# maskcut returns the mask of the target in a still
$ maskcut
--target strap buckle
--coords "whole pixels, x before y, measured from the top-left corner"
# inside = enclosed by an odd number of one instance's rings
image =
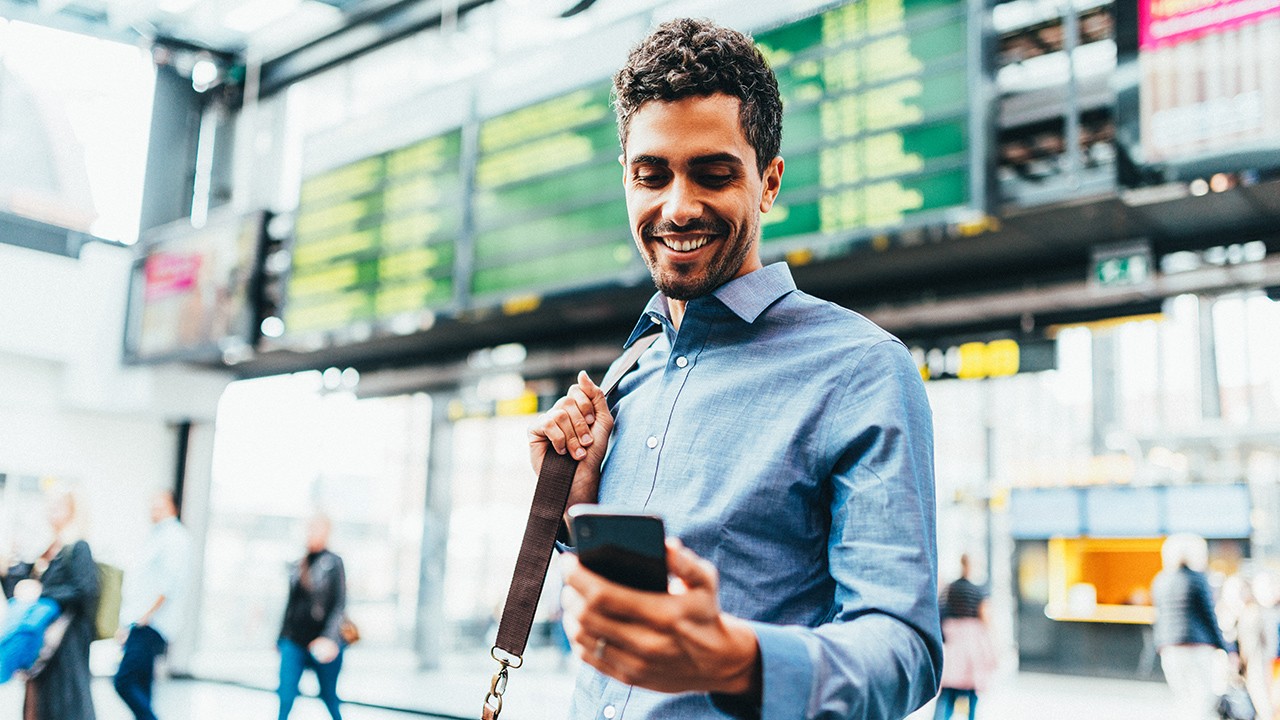
[[[493,677],[484,702],[485,709],[491,711],[485,715],[496,720],[500,714],[503,706],[503,696],[507,688],[509,677],[509,669],[518,668],[523,664],[522,656],[498,657],[499,648],[495,645],[491,650],[491,657],[500,664],[499,670]]]

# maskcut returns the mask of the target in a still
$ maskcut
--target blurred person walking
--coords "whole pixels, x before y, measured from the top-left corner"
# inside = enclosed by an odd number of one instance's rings
[[[1219,661],[1225,642],[1217,621],[1212,594],[1204,571],[1207,566],[1207,543],[1203,538],[1192,534],[1181,533],[1168,536],[1162,547],[1163,570],[1153,580],[1152,593],[1155,610],[1154,637],[1163,672],[1175,699],[1175,705],[1186,720],[1202,720],[1217,718],[1215,680],[1221,669]]]
[[[76,499],[68,490],[58,490],[49,495],[47,507],[47,517],[53,538],[47,548],[33,563],[17,565],[10,569],[5,586],[7,594],[10,585],[26,579],[39,580],[41,597],[57,604],[61,614],[45,637],[45,645],[27,681],[23,713],[23,720],[96,720],[90,690],[89,647],[96,635],[96,613],[100,590],[98,572],[88,543],[78,538],[74,529],[77,511]]]
[[[123,631],[123,656],[114,679],[114,687],[137,720],[156,720],[151,701],[156,659],[167,651],[170,642],[178,632],[185,608],[185,595],[191,561],[191,537],[177,517],[177,507],[172,493],[164,491],[153,496],[150,509],[152,528],[139,565],[126,576],[121,621],[127,630]]]
[[[1219,623],[1225,634],[1234,639],[1239,680],[1245,688],[1258,718],[1272,718],[1272,704],[1269,697],[1271,668],[1274,653],[1273,634],[1267,624],[1272,622],[1270,614],[1255,595],[1254,584],[1247,578],[1234,574],[1224,582],[1220,607],[1224,606],[1226,623]]]
[[[328,549],[331,522],[326,516],[317,514],[308,522],[306,541],[307,554],[291,571],[289,594],[278,644],[281,659],[278,694],[280,703],[279,720],[287,719],[299,694],[298,685],[304,670],[310,668],[317,676],[320,696],[333,720],[340,720],[340,702],[336,689],[343,658],[342,622],[345,616],[346,584],[344,565],[340,557]]]
[[[934,720],[948,720],[952,717],[957,699],[963,697],[967,699],[969,720],[975,720],[978,692],[985,689],[996,667],[996,655],[990,634],[986,596],[983,590],[969,579],[971,568],[970,557],[965,553],[960,559],[961,575],[943,590],[939,601],[944,644],[941,688],[935,709]]]

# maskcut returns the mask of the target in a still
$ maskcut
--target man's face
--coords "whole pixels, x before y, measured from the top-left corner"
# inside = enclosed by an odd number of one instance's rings
[[[649,101],[633,114],[623,155],[625,191],[632,234],[659,290],[670,299],[687,300],[707,295],[726,282],[760,268],[759,250],[760,213],[769,211],[778,192],[783,166],[781,158],[774,158],[762,176],[757,170],[756,155],[739,126],[739,99],[721,93],[705,97],[691,97],[671,102]]]

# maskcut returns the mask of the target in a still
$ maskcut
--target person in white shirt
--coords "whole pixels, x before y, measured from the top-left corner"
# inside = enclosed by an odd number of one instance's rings
[[[164,490],[153,497],[151,507],[152,529],[140,564],[124,577],[121,623],[126,629],[123,657],[114,680],[115,689],[138,720],[156,720],[151,701],[155,660],[167,650],[168,644],[179,630],[184,611],[183,603],[191,561],[191,539],[188,531],[177,518],[177,509],[173,494]]]

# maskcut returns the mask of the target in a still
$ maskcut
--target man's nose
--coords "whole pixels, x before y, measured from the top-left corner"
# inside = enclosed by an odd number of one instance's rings
[[[699,195],[699,188],[693,183],[686,179],[677,178],[669,184],[667,194],[664,199],[663,212],[664,219],[678,226],[683,226],[702,216],[702,205]]]

